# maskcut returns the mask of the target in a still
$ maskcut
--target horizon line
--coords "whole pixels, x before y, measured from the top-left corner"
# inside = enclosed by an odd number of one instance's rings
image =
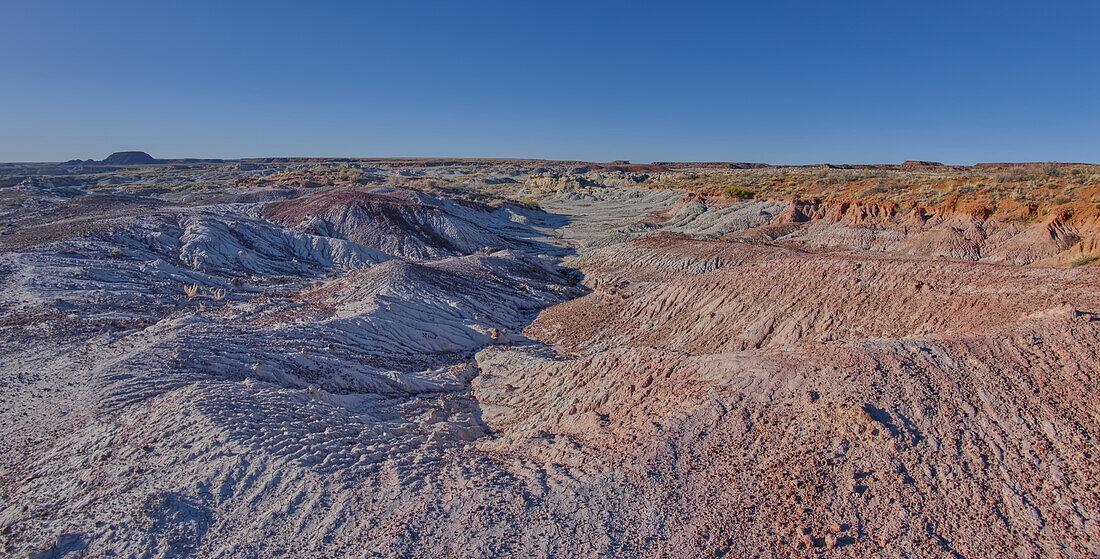
[[[199,162],[208,162],[221,161],[225,162],[264,159],[377,160],[405,161],[412,160],[497,161],[532,161],[552,163],[566,163],[616,165],[659,165],[668,163],[677,164],[735,164],[764,165],[776,167],[854,166],[901,166],[908,162],[932,164],[947,167],[973,167],[979,165],[1031,165],[1049,163],[1060,165],[1100,165],[1100,163],[1047,160],[1017,161],[1006,160],[998,161],[978,161],[971,163],[946,163],[929,159],[908,159],[897,163],[885,162],[870,163],[866,162],[855,162],[777,163],[763,161],[731,160],[655,160],[647,162],[637,162],[625,159],[619,159],[606,161],[575,159],[561,159],[534,157],[454,156],[430,156],[426,155],[406,156],[344,156],[300,155],[274,155],[239,157],[157,157],[149,156],[158,161],[178,161],[191,160]],[[0,161],[0,165],[27,164],[60,164],[91,161],[99,163],[103,160],[73,158],[68,160],[48,161]],[[148,153],[137,150],[126,150],[112,153]]]

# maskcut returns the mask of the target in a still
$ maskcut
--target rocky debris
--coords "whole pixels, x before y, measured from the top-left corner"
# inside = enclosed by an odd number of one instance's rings
[[[1026,320],[1015,327],[947,340],[914,338],[831,345],[811,344],[757,352],[692,355],[652,347],[600,350],[561,360],[491,349],[478,356],[483,372],[474,382],[475,394],[494,412],[485,419],[501,440],[566,437],[584,441],[592,456],[569,455],[555,459],[566,465],[598,460],[640,468],[635,490],[651,497],[662,518],[678,517],[697,537],[673,538],[668,547],[693,556],[733,552],[740,555],[784,554],[794,547],[835,547],[853,555],[875,554],[876,550],[912,547],[924,554],[975,556],[983,553],[1090,554],[1097,546],[1085,520],[1093,515],[1075,506],[1068,516],[1060,503],[1092,503],[1098,496],[1090,484],[1054,485],[1044,464],[1074,462],[1087,480],[1100,466],[1085,446],[1096,434],[1073,419],[1073,408],[1097,398],[1077,376],[1063,377],[1066,367],[1091,370],[1096,320],[1072,311]],[[1050,399],[1015,393],[1019,384],[1049,389]],[[516,451],[531,454],[530,446],[512,441]],[[1047,350],[1063,357],[1047,362]]]

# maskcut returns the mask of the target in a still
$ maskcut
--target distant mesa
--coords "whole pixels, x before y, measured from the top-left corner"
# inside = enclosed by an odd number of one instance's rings
[[[133,165],[152,164],[161,163],[159,161],[148,154],[140,151],[125,151],[123,152],[115,152],[102,161],[103,164],[112,165]]]
[[[904,169],[922,168],[931,167],[944,167],[944,164],[939,162],[909,160],[907,160],[900,165]]]

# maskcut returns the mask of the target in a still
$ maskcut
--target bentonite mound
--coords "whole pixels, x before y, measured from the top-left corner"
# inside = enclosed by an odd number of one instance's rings
[[[520,188],[521,180],[496,180],[549,163],[487,163],[468,181],[478,192],[439,189],[431,182],[474,173],[434,162],[373,162],[369,171],[398,186],[270,188],[229,175],[222,186],[171,190],[195,176],[166,171],[164,191],[95,193],[100,183],[58,184],[35,177],[3,189],[0,273],[0,555],[19,557],[792,557],[1084,557],[1100,555],[1100,288],[1100,268],[1056,266],[1069,250],[1088,250],[1089,223],[1062,211],[1021,220],[963,211],[946,214],[857,203],[771,199],[721,201],[672,189],[650,190],[558,175],[576,164],[539,171],[531,183],[546,190],[538,200],[490,200],[491,188]],[[315,161],[252,162],[256,172],[311,181]]]
[[[490,213],[453,204],[441,206],[408,191],[384,191],[377,193],[338,189],[306,194],[301,197],[271,203],[264,207],[263,214],[267,219],[313,234],[346,239],[366,246],[370,246],[392,255],[416,260],[468,254],[483,248],[506,248],[516,245],[477,221],[495,219]]]

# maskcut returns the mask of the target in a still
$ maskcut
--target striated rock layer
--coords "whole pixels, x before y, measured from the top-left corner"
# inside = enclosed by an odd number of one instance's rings
[[[550,191],[534,205],[387,185],[272,190],[241,188],[202,194],[147,196],[92,193],[35,179],[6,194],[4,217],[19,227],[0,236],[0,429],[0,552],[10,556],[295,557],[704,557],[708,556],[1081,557],[1100,555],[1100,319],[1100,269],[1037,266],[1080,227],[1057,216],[1030,226],[878,214],[876,208],[837,208],[779,200],[715,203],[685,192],[605,185],[588,178],[530,172],[529,181]],[[368,184],[435,171],[427,162],[374,168]],[[509,175],[485,178],[484,185],[520,184]]]

